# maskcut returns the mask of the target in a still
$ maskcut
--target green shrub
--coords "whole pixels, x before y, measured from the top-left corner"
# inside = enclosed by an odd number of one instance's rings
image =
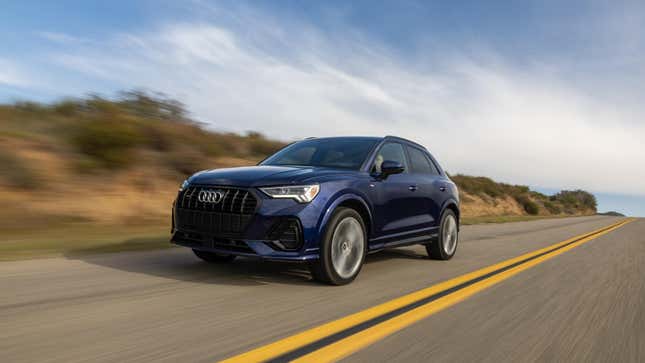
[[[455,175],[450,178],[458,185],[459,189],[471,194],[480,195],[484,194],[493,197],[501,197],[504,193],[502,184],[494,182],[492,179],[484,177],[474,177],[462,175]]]
[[[52,105],[52,107],[55,113],[68,117],[74,116],[74,115],[80,107],[79,101],[68,99],[67,100],[63,100],[56,103]]]
[[[556,215],[561,213],[562,211],[561,207],[558,205],[550,201],[544,201],[543,204],[544,206],[550,214],[552,214]]]
[[[153,150],[161,152],[166,152],[171,149],[177,135],[181,135],[181,133],[174,133],[172,129],[166,129],[165,125],[158,122],[149,122],[147,120],[141,123],[141,133],[144,139],[144,142],[146,146]]]
[[[528,202],[524,204],[524,208],[527,213],[531,215],[537,215],[539,212],[539,207],[536,203],[532,201],[528,201]]]
[[[252,155],[264,157],[274,153],[278,150],[284,146],[284,144],[280,142],[275,141],[266,139],[261,133],[253,132],[249,132],[246,137],[249,146],[249,150]]]
[[[519,195],[515,196],[516,201],[518,202],[529,215],[537,215],[539,212],[539,206],[534,202],[526,195],[522,194],[523,195]]]
[[[595,212],[597,207],[597,203],[596,199],[594,195],[588,192],[581,190],[567,191],[569,190],[563,190],[555,195],[555,199],[561,203],[565,209],[569,211],[582,210],[591,210]]]
[[[0,165],[2,165],[2,172],[0,173],[0,177],[6,181],[10,186],[25,189],[31,189],[36,187],[40,181],[37,174],[27,165],[25,160],[23,160],[16,155],[8,152],[4,150],[0,150]]]
[[[187,112],[184,105],[180,102],[169,98],[165,95],[161,93],[151,93],[139,90],[120,92],[120,99],[116,103],[130,114],[141,118],[162,120],[177,121],[183,122],[188,121]]]
[[[188,176],[200,170],[204,170],[214,165],[209,165],[209,160],[197,149],[186,147],[181,147],[170,152],[165,155],[168,166],[173,170],[183,176]]]
[[[74,147],[83,154],[97,161],[103,166],[107,168],[114,169],[122,168],[129,165],[134,162],[134,147],[141,143],[142,137],[135,126],[121,120],[95,119],[77,123],[77,127],[74,131],[71,141]]]
[[[44,105],[40,103],[28,101],[19,101],[14,104],[15,109],[25,112],[30,113],[43,113],[47,111],[47,107]]]

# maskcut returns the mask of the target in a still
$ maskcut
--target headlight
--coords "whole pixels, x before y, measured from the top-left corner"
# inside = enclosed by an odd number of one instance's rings
[[[189,185],[189,184],[188,180],[184,180],[180,186],[179,189],[180,192],[187,188]]]
[[[268,187],[260,188],[260,190],[269,196],[273,198],[284,198],[293,199],[301,203],[311,202],[316,196],[319,193],[320,187],[317,183],[313,185],[291,186]]]

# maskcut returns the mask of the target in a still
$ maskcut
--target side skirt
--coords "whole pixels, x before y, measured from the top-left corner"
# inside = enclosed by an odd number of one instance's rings
[[[407,238],[400,240],[395,241],[384,244],[375,245],[368,250],[368,253],[376,252],[387,248],[400,247],[419,244],[424,245],[428,244],[432,242],[438,238],[438,233],[434,233],[432,234],[426,235]]]

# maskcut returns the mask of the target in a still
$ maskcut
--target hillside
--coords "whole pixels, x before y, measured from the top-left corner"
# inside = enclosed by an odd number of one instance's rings
[[[488,219],[480,217],[509,216],[559,216],[592,215],[596,213],[596,200],[594,195],[582,190],[564,190],[550,196],[531,190],[527,186],[498,183],[486,177],[477,177],[461,175],[455,175],[450,177],[459,186],[462,212],[465,217],[475,221],[484,221]]]
[[[257,133],[242,135],[209,131],[190,119],[186,110],[180,103],[161,96],[138,92],[127,92],[112,100],[95,96],[46,104],[24,102],[0,106],[0,162],[3,166],[0,175],[0,194],[4,207],[0,213],[0,227],[3,231],[20,234],[28,226],[29,231],[50,229],[60,225],[87,225],[168,226],[170,206],[178,185],[188,174],[201,169],[254,164],[284,144],[279,141],[269,140]],[[564,191],[550,197],[533,191],[527,187],[497,183],[487,178],[456,175],[452,179],[461,187],[463,217],[588,215],[595,213],[595,197],[585,191]]]

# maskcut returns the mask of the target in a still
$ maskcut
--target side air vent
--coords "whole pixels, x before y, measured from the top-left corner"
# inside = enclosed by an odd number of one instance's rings
[[[302,229],[299,220],[295,218],[286,218],[280,220],[274,224],[269,233],[268,238],[272,247],[279,250],[290,251],[299,250],[302,246]]]

